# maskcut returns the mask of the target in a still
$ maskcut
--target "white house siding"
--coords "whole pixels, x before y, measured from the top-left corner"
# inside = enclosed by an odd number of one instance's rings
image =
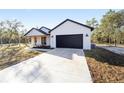
[[[56,35],[68,35],[79,34],[83,34],[83,49],[91,49],[91,39],[90,41],[91,33],[91,29],[84,26],[79,25],[75,23],[68,21],[66,22],[52,31],[50,37],[51,35],[50,44],[52,48],[56,48]],[[86,33],[88,36],[89,37],[86,37]]]
[[[50,36],[47,36],[46,39],[46,45],[49,46],[50,46]]]
[[[40,32],[34,29],[33,30],[29,32],[26,36],[34,36],[45,35]]]

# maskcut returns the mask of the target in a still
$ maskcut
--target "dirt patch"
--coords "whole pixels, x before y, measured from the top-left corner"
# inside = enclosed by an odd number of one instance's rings
[[[0,59],[0,70],[4,69],[5,68],[16,64],[28,59],[33,57],[39,54],[41,54],[41,52],[35,51],[29,51],[25,50],[26,46],[11,46],[9,47],[5,47],[0,49],[0,56],[1,54]]]

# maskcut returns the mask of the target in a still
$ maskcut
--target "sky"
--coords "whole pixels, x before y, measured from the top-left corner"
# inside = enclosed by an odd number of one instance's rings
[[[41,28],[39,27],[43,26],[47,27],[51,29],[55,27],[57,25],[63,21],[68,18],[69,19],[71,19],[79,22],[85,24],[87,19],[88,20],[89,20],[95,17],[100,23],[100,20],[104,14],[109,10],[105,9],[0,9],[0,21],[5,20],[12,20],[16,19],[21,22],[22,22],[22,23],[28,31],[29,30],[33,27],[36,27]]]

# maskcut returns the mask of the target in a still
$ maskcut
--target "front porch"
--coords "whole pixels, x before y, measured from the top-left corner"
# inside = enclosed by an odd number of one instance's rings
[[[49,36],[44,36],[46,35],[42,36],[30,36],[29,39],[30,39],[29,42],[30,47],[37,48],[50,48],[50,40]]]
[[[50,36],[49,31],[51,30],[45,27],[41,27],[40,29],[34,28],[33,28],[27,32],[24,36],[26,36],[27,37],[29,41],[28,42],[30,47],[41,48],[50,48]]]

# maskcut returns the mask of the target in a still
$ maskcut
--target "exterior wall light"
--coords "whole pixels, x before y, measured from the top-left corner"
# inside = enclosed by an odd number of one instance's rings
[[[86,38],[87,37],[90,35],[86,34]]]

